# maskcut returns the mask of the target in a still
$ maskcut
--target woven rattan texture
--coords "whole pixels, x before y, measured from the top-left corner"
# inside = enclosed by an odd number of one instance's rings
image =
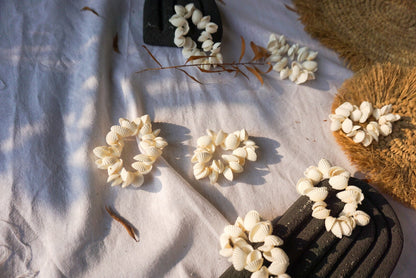
[[[407,66],[416,66],[416,0],[345,0],[341,1],[327,0],[314,1],[306,0],[293,0],[294,4],[306,31],[313,37],[319,39],[321,43],[339,53],[341,57],[345,59],[347,66],[354,71],[358,71],[366,66],[386,62]]]
[[[393,124],[393,133],[386,137],[379,136],[379,142],[374,142],[368,147],[353,142],[351,138],[346,137],[341,131],[334,132],[336,139],[350,159],[372,182],[385,192],[406,204],[416,209],[416,68],[403,67],[398,65],[394,65],[390,64],[380,64],[361,70],[350,79],[344,82],[334,100],[332,107],[332,112],[341,104],[346,101],[359,106],[362,101],[370,101],[374,107],[380,107],[387,104],[392,104],[393,112],[398,114],[403,118]]]

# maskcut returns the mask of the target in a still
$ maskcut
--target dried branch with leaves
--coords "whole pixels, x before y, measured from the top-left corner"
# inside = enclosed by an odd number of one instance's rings
[[[105,208],[108,213],[113,219],[122,224],[130,236],[131,237],[137,242],[139,242],[139,240],[136,236],[134,231],[135,231],[134,227],[125,219],[118,215],[116,213],[111,207],[107,206]]]
[[[221,72],[235,73],[235,77],[240,74],[249,80],[248,72],[254,75],[263,85],[264,81],[262,75],[269,73],[273,68],[272,64],[266,59],[270,56],[270,52],[267,49],[252,42],[250,42],[250,47],[254,55],[253,58],[246,62],[242,62],[246,51],[246,44],[244,38],[241,36],[241,53],[238,62],[210,64],[211,67],[219,69],[209,70],[203,68],[207,64],[197,63],[187,64],[191,62],[207,58],[206,56],[192,56],[188,58],[185,64],[172,66],[163,66],[147,47],[143,45],[143,47],[149,55],[160,67],[144,69],[135,73],[141,73],[149,71],[172,69],[181,71],[194,81],[198,83],[203,84],[202,82],[185,70],[185,69],[195,67],[205,73],[223,73]]]

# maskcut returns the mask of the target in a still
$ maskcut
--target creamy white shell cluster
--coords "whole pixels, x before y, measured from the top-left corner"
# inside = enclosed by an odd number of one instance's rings
[[[244,171],[244,165],[246,160],[252,161],[256,161],[257,159],[256,149],[258,148],[254,141],[248,139],[249,135],[245,129],[242,129],[229,134],[221,130],[216,133],[211,130],[207,130],[207,134],[197,139],[197,147],[191,160],[191,162],[196,164],[193,167],[193,173],[196,179],[202,179],[208,176],[211,184],[215,184],[217,181],[220,174],[222,174],[228,180],[232,181],[235,174],[240,173]],[[212,160],[217,147],[221,147],[224,151],[232,151],[232,154],[222,154],[220,159],[216,159]]]
[[[266,278],[270,275],[275,275],[279,278],[291,277],[285,273],[289,263],[289,259],[284,250],[278,247],[284,243],[281,238],[272,234],[273,230],[271,221],[261,221],[260,214],[253,210],[248,212],[244,218],[238,217],[234,225],[229,225],[224,228],[224,232],[220,237],[220,247],[221,245],[220,255],[227,257],[237,271],[241,271],[245,269],[252,272],[251,278]],[[263,266],[264,259],[271,262],[270,267]],[[256,249],[252,246],[262,244]]]
[[[337,166],[332,166],[329,161],[325,159],[321,159],[317,166],[311,166],[306,169],[304,178],[299,179],[296,187],[299,194],[307,196],[314,203],[312,207],[312,217],[319,219],[325,219],[325,225],[327,232],[331,231],[336,237],[341,238],[344,236],[350,236],[356,225],[363,226],[367,225],[370,220],[369,215],[362,211],[357,209],[358,205],[364,200],[364,196],[360,188],[348,185],[348,181],[351,175],[348,171],[341,167]],[[329,183],[334,190],[344,190],[336,194],[336,195],[345,205],[338,217],[334,217],[330,215],[330,211],[327,207],[327,204],[324,202],[328,195],[328,189],[325,187],[314,187],[324,179],[329,179]]]
[[[330,127],[331,131],[336,131],[341,130],[356,143],[360,143],[367,148],[374,140],[378,142],[379,136],[389,136],[392,132],[392,123],[400,119],[400,115],[391,113],[392,107],[391,103],[380,108],[373,108],[373,105],[367,101],[363,101],[359,108],[357,105],[353,105],[349,102],[345,102],[335,109],[335,114],[330,114],[329,117],[331,121],[331,125]],[[356,123],[364,124],[369,120],[371,116],[377,121],[371,121],[364,127]]]
[[[218,25],[210,21],[211,19],[210,15],[204,16],[200,10],[195,8],[194,4],[190,3],[185,6],[177,5],[174,6],[175,14],[168,20],[172,25],[176,27],[174,41],[175,45],[183,48],[182,53],[186,60],[187,59],[192,56],[205,56],[206,58],[197,59],[190,61],[193,64],[200,64],[201,69],[210,70],[211,64],[214,68],[217,64],[223,63],[223,58],[221,53],[220,42],[213,43],[212,34],[216,33],[218,29]],[[199,30],[203,30],[197,40],[201,43],[202,50],[197,47],[197,43],[190,37],[186,36],[190,29],[188,19],[190,18],[192,22]]]
[[[301,47],[297,44],[290,45],[288,44],[284,35],[278,37],[274,34],[271,34],[268,41],[267,48],[272,55],[268,58],[269,62],[275,63],[272,69],[280,73],[280,78],[283,79],[290,78],[288,79],[297,84],[305,83],[306,81],[315,79],[315,73],[318,69],[318,64],[314,60],[317,56],[318,52],[314,51],[310,51],[307,47]]]
[[[152,165],[161,154],[163,149],[168,143],[161,137],[157,137],[161,130],[152,131],[152,126],[150,118],[147,114],[141,117],[138,117],[132,121],[122,118],[119,119],[119,125],[112,126],[110,131],[106,136],[106,141],[109,146],[102,146],[96,147],[93,151],[98,158],[95,162],[99,169],[106,169],[108,173],[108,177],[107,182],[112,182],[111,186],[121,185],[122,187],[126,187],[132,185],[136,187],[140,187],[144,181],[143,175],[148,174],[152,169]],[[132,136],[140,138],[139,148],[142,153],[134,156],[134,160],[137,160],[130,166],[137,171],[128,171],[123,166],[123,161],[120,157],[124,146],[124,138]]]

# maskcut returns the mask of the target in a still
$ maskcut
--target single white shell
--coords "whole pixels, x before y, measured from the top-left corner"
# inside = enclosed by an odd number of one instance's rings
[[[317,57],[318,53],[317,51],[310,51],[309,54],[306,59],[309,61],[313,60]]]
[[[282,56],[278,54],[274,54],[276,55],[272,55],[268,57],[268,61],[272,63],[274,63],[279,62],[282,58]]]
[[[197,25],[201,20],[203,16],[202,12],[198,9],[196,9],[193,11],[192,18],[192,23],[195,25]]]
[[[353,125],[353,121],[352,123],[351,119],[348,118],[344,120],[342,124],[342,128],[343,132],[348,133],[352,131]]]
[[[263,242],[265,239],[265,237],[271,234],[273,229],[270,221],[263,221],[255,224],[252,228],[249,233],[249,240],[252,242]]]
[[[254,149],[255,148],[246,147],[245,149],[247,153],[247,160],[252,161],[256,161],[257,159],[257,155]]]
[[[122,181],[121,177],[117,178],[111,183],[112,188],[114,186],[115,186],[119,185],[123,183],[123,179]]]
[[[339,166],[334,166],[329,169],[329,176],[331,177],[341,175],[346,177],[350,177],[350,173],[343,168]]]
[[[348,180],[350,179],[346,177],[341,175],[336,175],[338,176],[334,176],[330,177],[329,182],[329,183],[331,186],[333,188],[337,190],[341,190],[345,189],[348,185]]]
[[[330,214],[330,210],[325,208],[321,206],[317,207],[312,211],[312,217],[319,219],[326,219]]]
[[[357,225],[362,226],[366,226],[370,221],[370,216],[364,212],[359,210],[358,210],[353,214],[354,220],[355,220]]]
[[[290,73],[290,69],[287,67],[283,67],[285,68],[281,69],[280,74],[280,78],[283,80],[289,77]]]
[[[120,139],[118,134],[116,132],[112,131],[110,131],[106,136],[106,140],[107,144],[111,145],[115,145],[117,144],[119,139]]]
[[[194,3],[190,3],[185,6],[186,12],[187,13],[183,16],[186,18],[190,18],[192,15],[195,9]]]
[[[372,135],[371,135],[367,133],[365,136],[364,140],[361,142],[364,147],[366,147],[370,145],[372,143],[373,139]]]
[[[117,173],[121,170],[123,166],[123,162],[122,159],[119,159],[119,160],[111,165],[109,165],[107,169],[108,173],[109,177],[110,176]]]
[[[213,155],[209,152],[204,150],[197,149],[199,150],[195,153],[195,156],[198,162],[201,163],[205,163],[211,160],[212,156]]]
[[[289,76],[289,80],[292,80],[290,81],[295,82],[295,80],[299,77],[301,70],[301,68],[299,64],[295,62],[293,62],[292,65],[291,72]]]
[[[159,149],[162,149],[168,145],[168,143],[161,137],[157,137],[154,139],[155,143],[155,147]]]
[[[231,257],[233,253],[233,248],[229,247],[224,247],[226,248],[222,248],[219,253],[221,256],[226,257]]]
[[[119,176],[121,175],[117,173],[115,174],[109,175],[109,177],[107,179],[107,183],[111,182],[122,177]]]
[[[215,184],[217,182],[219,175],[220,174],[216,171],[212,170],[212,167],[210,173],[208,176],[211,184]]]
[[[152,127],[151,123],[147,123],[143,124],[143,125],[139,131],[139,136],[140,138],[145,135],[148,134],[152,133]]]
[[[307,47],[303,47],[298,50],[298,52],[297,61],[299,62],[303,62],[309,55],[309,51]]]
[[[224,141],[228,134],[224,132],[221,130],[220,130],[215,137],[215,142],[214,142],[216,146],[218,146],[222,144],[223,144]]]
[[[259,270],[251,274],[250,278],[268,278],[269,276],[269,272],[267,268],[268,267],[262,266]]]
[[[314,203],[312,207],[312,211],[313,210],[319,207],[326,208],[327,204],[323,201],[318,201]]]
[[[244,168],[237,162],[229,162],[229,168],[231,168],[234,173],[240,173],[244,171]]]
[[[159,157],[162,153],[163,152],[154,146],[150,146],[152,147],[144,148],[143,150],[144,154],[145,154],[151,157],[155,158]]]
[[[339,198],[342,202],[347,203],[356,203],[361,204],[362,200],[364,199],[364,195],[360,192],[353,190],[344,190],[346,191],[342,191],[336,194],[337,198]]]
[[[342,234],[342,235],[349,236],[352,234],[353,228],[348,221],[340,221],[340,226]]]
[[[246,259],[246,264],[245,269],[251,272],[254,272],[260,269],[263,264],[263,262],[262,253],[258,250],[253,250],[253,251],[249,253]]]
[[[305,195],[307,196],[311,199],[310,200],[314,202],[323,201],[325,200],[328,194],[328,191],[326,187],[316,187],[312,189]]]
[[[208,176],[209,176],[209,175],[211,171],[209,167],[205,167],[202,171],[197,174],[196,175],[194,171],[194,177],[198,180],[202,179]]]
[[[206,52],[211,50],[214,43],[212,40],[205,40],[202,44],[202,49]]]
[[[140,187],[144,182],[144,176],[141,174],[136,174],[134,179],[131,183],[132,186],[138,188],[136,187]]]
[[[197,29],[201,30],[206,28],[207,24],[211,22],[210,21],[211,17],[209,15],[207,16],[202,17],[200,21],[199,21],[197,25],[196,23]]]
[[[357,131],[353,138],[353,141],[356,143],[360,143],[364,141],[366,134],[363,130],[358,130],[360,131]]]
[[[111,156],[107,156],[102,159],[100,159],[96,160],[101,162],[100,163],[103,168],[100,169],[106,169],[112,165],[118,162],[120,160],[116,157]]]
[[[142,154],[139,154],[135,156],[134,155],[133,159],[139,162],[142,162],[148,165],[150,165],[154,163],[154,159],[146,155]]]
[[[104,157],[112,155],[112,153],[113,153],[111,148],[104,146],[100,146],[93,149],[93,153],[99,158],[104,158]]]
[[[228,235],[233,238],[239,237],[243,234],[243,230],[239,227],[234,225],[228,225],[224,227],[224,233]]]
[[[169,19],[169,21],[173,26],[178,27],[185,25],[187,23],[186,19],[182,16],[175,14]]]
[[[322,158],[318,163],[318,167],[319,171],[323,174],[323,178],[328,178],[329,176],[329,170],[332,166],[330,162],[326,159]]]
[[[302,63],[302,67],[309,71],[315,72],[317,70],[318,66],[317,62],[313,61],[306,61]]]
[[[330,128],[331,131],[336,131],[340,130],[342,126],[342,122],[337,120],[333,120],[331,123]]]
[[[266,252],[262,255],[266,258],[265,259],[271,262],[278,262],[289,265],[289,258],[282,248],[274,247],[270,252]]]
[[[389,125],[387,125],[391,123],[387,123],[385,124],[380,125],[380,134],[384,136],[387,136],[391,134],[392,132],[392,127]]]
[[[323,176],[323,175],[319,169],[315,166],[311,166],[307,168],[304,173],[305,177],[309,178],[312,182],[315,185],[321,181]]]
[[[341,226],[340,221],[336,220],[331,229],[331,231],[336,237],[341,238],[342,238],[342,234],[343,235]]]
[[[254,210],[252,210],[248,212],[244,218],[244,223],[243,225],[246,230],[249,231],[253,228],[255,224],[257,224],[260,220],[260,216],[258,212]]]
[[[293,59],[295,54],[298,50],[299,49],[299,45],[297,44],[293,44],[288,50],[288,51],[287,55],[291,57],[291,59]]]
[[[385,115],[391,112],[392,106],[392,104],[390,104],[383,106],[380,110],[380,114],[383,115]]]
[[[305,83],[308,79],[309,81],[309,72],[306,70],[302,70],[297,77],[295,81],[295,85],[296,83],[297,85]]]
[[[349,117],[350,113],[350,111],[343,108],[338,107],[338,108],[335,109],[335,114],[341,116],[343,116],[345,118]]]
[[[222,173],[224,170],[224,165],[222,161],[220,160],[213,160],[211,165],[211,169],[214,171],[219,172],[217,173]]]
[[[234,267],[237,271],[239,271],[243,270],[246,265],[246,261],[247,255],[241,248],[237,247],[235,247],[233,251],[232,259],[232,263]]]
[[[347,203],[346,205],[345,203],[344,209],[343,207],[342,213],[348,216],[352,215],[356,210],[357,208],[357,203]]]
[[[180,5],[174,5],[174,9],[176,14],[183,17],[186,13],[186,10],[184,6]]]
[[[145,163],[141,162],[134,162],[133,164],[132,162],[132,167],[137,170],[140,174],[144,175],[149,173],[152,169],[152,165],[149,165]]]
[[[216,33],[218,29],[218,25],[212,22],[210,22],[206,24],[205,28],[206,32],[211,33],[211,34]]]
[[[296,187],[298,193],[302,195],[304,195],[308,193],[312,188],[313,190],[313,185],[312,181],[308,178],[302,178],[298,180]]]
[[[360,108],[359,108],[363,114],[365,114],[369,115],[373,113],[373,107],[371,103],[367,101],[364,101],[360,104]]]
[[[282,71],[287,65],[288,64],[288,60],[287,57],[285,57],[283,58],[273,66],[273,70],[277,71],[278,72]]]
[[[282,249],[278,248],[276,248],[271,250],[273,251],[277,249],[282,251],[276,251],[272,256],[273,260],[274,259],[268,269],[270,274],[277,275],[278,275],[278,277],[286,272],[287,268],[289,265],[289,259],[285,252]]]
[[[226,167],[225,168],[223,172],[224,177],[228,180],[231,181],[233,180],[233,172],[228,166]]]
[[[325,219],[325,225],[326,231],[328,231],[329,232],[332,228],[337,219],[335,217],[329,216]]]
[[[133,172],[127,171],[123,168],[121,171],[120,176],[123,181],[122,186],[123,188],[128,186],[129,185],[134,181],[136,176]]]
[[[245,159],[247,157],[247,153],[246,149],[242,148],[244,147],[240,147],[236,149],[232,152],[232,156],[233,155],[240,158]]]
[[[360,119],[362,115],[362,114],[361,110],[357,109],[356,109],[352,111],[350,117],[350,119],[354,122],[358,122]]]
[[[234,134],[229,134],[225,139],[224,143],[223,143],[225,151],[226,150],[233,150],[237,148],[240,143],[240,139]]]

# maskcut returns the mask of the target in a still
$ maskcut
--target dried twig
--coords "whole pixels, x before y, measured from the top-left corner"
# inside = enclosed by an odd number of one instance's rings
[[[130,236],[137,242],[139,242],[139,240],[136,236],[134,231],[134,227],[125,219],[115,213],[115,212],[111,207],[107,206],[105,208],[109,215],[115,220],[122,224],[123,226],[127,231]]]
[[[93,9],[89,7],[86,6],[82,8],[81,11],[89,11],[93,13],[97,16],[99,17],[101,16],[97,13],[99,12],[97,12]]]
[[[263,84],[264,82],[262,75],[270,72],[273,68],[271,63],[266,60],[270,55],[269,51],[265,48],[254,43],[255,42],[250,42],[251,49],[254,55],[252,59],[247,62],[241,62],[245,54],[246,44],[244,38],[241,36],[241,53],[238,62],[224,63],[217,63],[207,64],[210,66],[220,68],[214,70],[206,69],[207,63],[197,63],[197,60],[207,58],[207,56],[191,56],[186,60],[185,64],[172,66],[163,66],[156,58],[146,46],[143,46],[149,55],[159,66],[158,68],[148,68],[135,73],[140,73],[150,71],[170,69],[175,69],[180,71],[199,84],[204,84],[194,76],[188,73],[184,68],[197,67],[202,73],[219,73],[224,72],[231,73],[235,73],[235,77],[240,74],[249,79],[248,75],[240,68],[245,69],[252,74]],[[267,70],[261,70],[260,67],[263,67],[267,65]]]
[[[117,53],[121,54],[121,53],[118,46],[118,34],[117,32],[113,39],[113,50]]]

